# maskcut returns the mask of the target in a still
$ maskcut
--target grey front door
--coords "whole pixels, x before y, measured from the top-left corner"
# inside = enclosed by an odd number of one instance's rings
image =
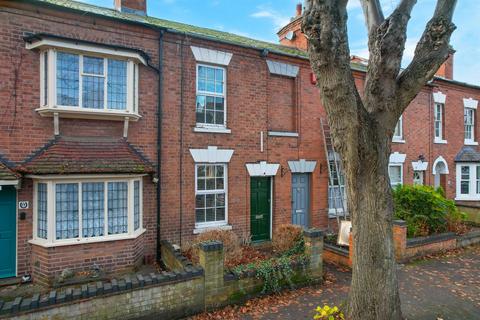
[[[310,201],[309,196],[310,192],[309,183],[309,174],[292,174],[292,223],[298,225],[302,226],[306,228],[309,226],[309,205]]]

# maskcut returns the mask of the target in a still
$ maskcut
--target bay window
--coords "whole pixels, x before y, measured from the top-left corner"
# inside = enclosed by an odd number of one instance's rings
[[[222,225],[226,225],[227,221],[227,183],[226,179],[227,175],[227,166],[224,164],[196,164],[195,169],[196,180],[195,207],[195,220],[197,228]]]
[[[476,163],[459,163],[456,167],[457,170],[456,175],[457,180],[456,193],[456,200],[480,200],[480,164]]]
[[[214,66],[198,64],[197,69],[196,118],[197,127],[226,127],[226,97],[225,93],[226,83],[226,75],[225,68]]]
[[[97,178],[91,179],[69,180],[62,179],[54,180],[40,180],[35,183],[34,197],[36,198],[34,212],[34,241],[45,245],[68,244],[85,242],[114,240],[137,236],[143,232],[142,223],[142,183],[141,178],[129,178],[107,179]]]

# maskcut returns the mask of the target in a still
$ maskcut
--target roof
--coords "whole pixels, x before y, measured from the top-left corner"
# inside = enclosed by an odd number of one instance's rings
[[[136,149],[124,139],[96,137],[58,137],[48,143],[25,161],[17,170],[23,173],[30,174],[64,174],[109,173],[113,174],[122,173],[154,173],[153,165]]]
[[[18,176],[17,175],[11,168],[13,167],[9,162],[0,155],[0,180],[18,180]]]
[[[468,146],[464,146],[456,156],[455,158],[455,162],[480,162],[480,153],[477,151],[472,147]]]

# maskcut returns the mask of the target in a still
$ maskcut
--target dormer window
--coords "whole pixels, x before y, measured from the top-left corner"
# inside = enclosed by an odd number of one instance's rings
[[[145,59],[138,51],[131,49],[126,49],[65,39],[38,36],[28,40],[27,49],[40,49],[40,106],[37,110],[41,115],[48,116],[59,113],[61,117],[90,118],[122,120],[126,117],[132,120],[136,120],[140,117],[138,111],[138,87],[139,63],[146,63]]]

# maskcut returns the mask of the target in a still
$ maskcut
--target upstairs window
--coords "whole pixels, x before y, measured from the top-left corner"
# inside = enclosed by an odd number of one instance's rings
[[[471,108],[464,108],[464,132],[465,144],[475,144],[475,132],[474,128],[475,120],[475,110]]]
[[[225,69],[221,67],[217,67],[199,64],[197,67],[197,82],[196,105],[196,119],[197,127],[226,127],[226,94],[225,96],[226,80]]]
[[[399,119],[396,125],[393,136],[393,142],[404,142],[403,135],[403,114]]]
[[[434,108],[434,136],[435,142],[439,143],[444,141],[444,104],[440,103],[435,103]]]

